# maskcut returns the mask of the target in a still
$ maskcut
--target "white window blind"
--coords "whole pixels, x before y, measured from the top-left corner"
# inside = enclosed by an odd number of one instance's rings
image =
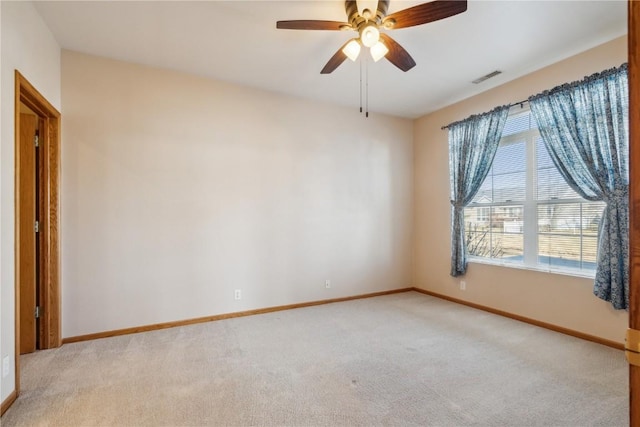
[[[484,259],[548,270],[578,271],[592,273],[595,269],[598,227],[604,207],[604,202],[590,202],[580,197],[564,180],[556,168],[539,134],[534,120],[529,110],[520,110],[508,118],[491,170],[472,202],[465,210],[465,228],[467,248],[472,259],[480,260]]]

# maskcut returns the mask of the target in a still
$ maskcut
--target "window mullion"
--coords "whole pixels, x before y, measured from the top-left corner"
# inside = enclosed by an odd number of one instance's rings
[[[531,266],[537,265],[538,246],[537,221],[537,206],[535,190],[537,164],[536,159],[536,154],[535,131],[531,131],[527,136],[526,143],[526,157],[527,167],[525,185],[524,222],[523,226],[524,240],[524,264]]]

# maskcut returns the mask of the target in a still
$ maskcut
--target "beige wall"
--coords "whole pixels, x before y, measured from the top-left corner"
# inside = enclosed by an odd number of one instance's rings
[[[450,277],[450,212],[447,132],[440,127],[477,113],[488,111],[493,107],[523,100],[529,96],[563,83],[578,80],[585,76],[626,62],[627,54],[626,37],[622,37],[600,46],[421,118],[415,122],[414,195],[415,218],[414,259],[414,286],[439,293],[622,343],[628,322],[627,313],[613,310],[609,304],[592,295],[592,280],[562,275],[474,263],[470,263],[467,273],[463,278]],[[459,280],[466,280],[466,291],[459,290]]]
[[[14,201],[15,197],[14,186],[15,155],[14,144],[14,113],[15,83],[14,72],[17,68],[55,108],[60,109],[60,48],[48,28],[30,2],[16,2],[0,1],[1,45],[0,53],[1,73],[0,84],[1,89],[0,144],[0,197],[1,201],[0,216],[0,315],[0,354],[3,359],[8,358],[10,366],[10,374],[5,377],[0,376],[0,400],[5,400],[15,389],[14,373],[15,369],[15,312]]]
[[[64,51],[62,57],[63,126],[62,149],[62,253],[63,337],[217,314],[401,288],[411,286],[413,167],[413,126],[410,120],[374,115],[367,120],[356,110],[309,102],[193,76]],[[234,289],[242,289],[242,301],[234,301]],[[325,279],[331,279],[331,289],[325,289]]]

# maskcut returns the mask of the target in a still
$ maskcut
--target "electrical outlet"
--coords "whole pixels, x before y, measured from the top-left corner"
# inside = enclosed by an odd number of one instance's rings
[[[325,279],[325,288],[327,289],[331,288],[331,282],[328,278],[326,281]]]
[[[460,281],[459,286],[461,291],[462,290],[466,290],[466,281]]]
[[[3,378],[8,376],[10,372],[10,361],[9,356],[5,356],[2,361],[2,376]]]
[[[241,300],[242,296],[241,290],[240,289],[236,289],[234,292],[234,299],[237,300]]]

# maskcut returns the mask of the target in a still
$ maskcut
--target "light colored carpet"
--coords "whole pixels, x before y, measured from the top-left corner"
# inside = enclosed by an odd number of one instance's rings
[[[2,427],[18,425],[111,426],[183,425],[348,426],[364,425],[433,426],[485,425],[490,426],[620,426],[628,424],[627,366],[623,352],[414,292],[398,294],[233,319],[145,333],[72,344],[22,357],[22,394],[1,419]]]

